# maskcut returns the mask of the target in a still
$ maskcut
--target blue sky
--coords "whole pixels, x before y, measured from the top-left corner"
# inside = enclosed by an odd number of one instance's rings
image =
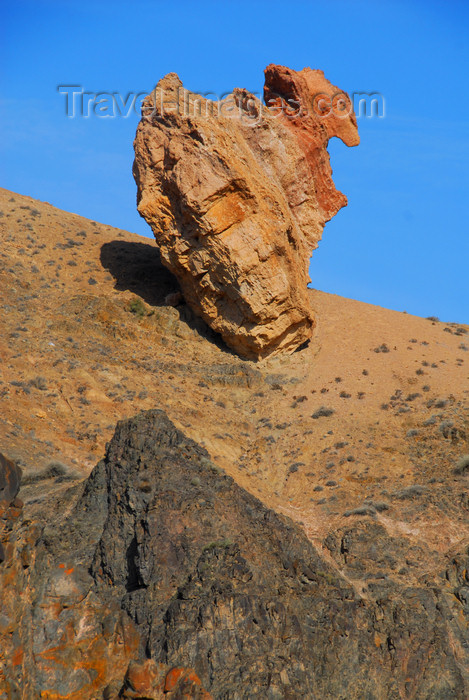
[[[127,119],[66,118],[64,95],[57,93],[57,85],[81,85],[87,92],[148,92],[166,72],[177,71],[188,89],[224,93],[236,86],[261,91],[265,65],[276,62],[294,68],[321,68],[332,83],[349,92],[380,92],[385,98],[385,118],[359,119],[360,147],[350,149],[334,138],[329,145],[336,186],[348,196],[349,204],[325,228],[323,239],[310,265],[314,288],[423,316],[434,315],[448,321],[469,322],[469,241],[466,209],[469,198],[469,87],[469,2],[444,0],[291,2],[209,2],[91,1],[4,0],[1,6],[0,54],[1,108],[0,185],[99,221],[145,235],[152,234],[135,209],[136,188],[132,177],[133,139],[139,117],[133,112]]]

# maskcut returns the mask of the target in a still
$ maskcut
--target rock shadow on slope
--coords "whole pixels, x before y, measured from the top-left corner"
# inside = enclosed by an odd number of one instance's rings
[[[100,259],[102,265],[113,277],[115,281],[114,289],[121,291],[129,291],[141,297],[149,306],[156,307],[167,306],[166,299],[168,295],[180,292],[180,286],[175,276],[162,264],[159,250],[154,244],[137,242],[114,240],[103,244],[101,248]],[[183,300],[177,307],[181,321],[197,332],[203,337],[223,351],[231,355],[235,354],[225,344],[219,335],[212,331],[202,319],[196,316],[187,304]]]

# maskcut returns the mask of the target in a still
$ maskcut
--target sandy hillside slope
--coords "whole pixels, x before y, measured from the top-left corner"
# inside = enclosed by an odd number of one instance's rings
[[[469,503],[466,472],[456,464],[469,450],[469,327],[424,319],[311,290],[311,301],[319,322],[312,342],[298,352],[257,363],[240,360],[182,303],[172,306],[179,285],[160,263],[154,241],[95,222],[24,196],[0,189],[0,451],[19,462],[26,478],[22,493],[26,511],[40,508],[41,491],[66,488],[62,478],[84,478],[102,455],[118,419],[129,417],[143,409],[163,408],[174,423],[207,449],[215,462],[264,503],[302,523],[307,534],[364,594],[371,579],[420,577],[469,542]]]

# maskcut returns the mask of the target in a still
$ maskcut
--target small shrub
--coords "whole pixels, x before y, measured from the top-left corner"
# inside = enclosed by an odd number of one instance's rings
[[[468,471],[469,473],[469,454],[468,454],[461,457],[460,458],[457,462],[454,469],[454,474],[458,475],[462,475],[467,473]]]
[[[139,298],[134,298],[130,303],[128,308],[130,312],[134,314],[138,317],[141,318],[146,315],[146,308],[144,302]]]
[[[448,400],[446,399],[440,399],[442,398],[435,400],[434,406],[437,408],[443,408],[448,404]]]
[[[39,376],[34,378],[29,381],[29,385],[34,387],[44,392],[47,388],[47,382],[46,378],[42,376]]]
[[[80,475],[74,472],[70,467],[63,463],[58,461],[52,461],[42,470],[32,474],[26,475],[22,480],[23,485],[32,484],[45,480],[51,479],[55,479],[57,483],[64,481],[80,479]]]
[[[214,541],[204,546],[202,551],[204,552],[208,552],[212,551],[217,548],[221,548],[224,549],[228,548],[233,545],[233,541],[228,539],[224,539],[226,540]]]
[[[343,398],[350,398],[351,396],[351,394],[346,392],[347,391],[341,391],[340,393],[340,397]]]
[[[308,397],[304,395],[302,396],[293,396],[294,400],[291,406],[292,408],[296,408],[299,404],[309,399],[308,398]]]
[[[328,417],[334,414],[335,413],[334,409],[328,408],[324,406],[322,406],[314,412],[311,417],[314,419],[318,419],[321,417]]]
[[[297,472],[300,466],[304,466],[306,465],[302,462],[297,462],[290,465],[289,469],[289,473],[293,473]]]
[[[376,510],[372,507],[368,506],[361,506],[344,512],[344,517],[349,517],[353,515],[362,516],[373,516],[376,514]]]
[[[439,430],[443,435],[447,439],[450,435],[450,430],[453,428],[454,424],[452,420],[448,419],[444,420],[440,423]]]
[[[389,504],[383,501],[367,501],[364,505],[368,505],[372,508],[373,508],[378,512],[385,512],[383,511],[389,510]]]
[[[420,485],[414,484],[397,491],[392,495],[400,500],[412,499],[419,496],[423,495],[426,491],[425,487]]]
[[[390,351],[390,350],[386,344],[384,343],[382,344],[376,348],[374,350],[375,353],[389,353]]]

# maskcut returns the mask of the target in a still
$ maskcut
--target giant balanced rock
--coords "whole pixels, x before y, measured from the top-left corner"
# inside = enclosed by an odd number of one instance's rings
[[[356,120],[349,97],[326,79],[322,71],[307,68],[297,72],[282,66],[270,65],[265,70],[264,103],[244,89],[236,89],[221,101],[210,100],[185,90],[176,73],[167,74],[144,101],[135,141],[134,175],[138,189],[138,210],[151,227],[160,249],[162,261],[177,277],[187,304],[242,357],[259,359],[281,351],[292,352],[310,338],[315,324],[307,293],[309,260],[320,239],[324,226],[348,201],[334,186],[327,145],[330,138],[337,135],[348,146],[359,145]]]

